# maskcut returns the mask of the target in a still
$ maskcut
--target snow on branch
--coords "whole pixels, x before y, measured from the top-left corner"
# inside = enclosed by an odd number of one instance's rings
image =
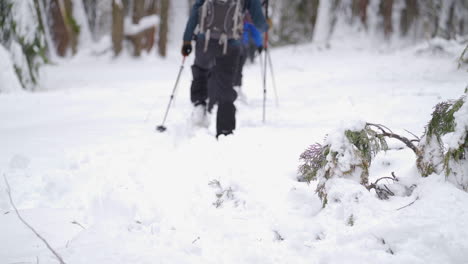
[[[15,211],[16,214],[22,223],[28,227],[47,247],[55,256],[59,262],[61,264],[65,264],[64,260],[62,258],[50,245],[32,226],[25,221],[19,212],[13,201],[11,194],[11,189],[8,181],[5,175],[4,176],[3,174],[7,189],[6,191],[9,197],[9,198],[11,205]]]
[[[125,21],[125,27],[124,31],[126,36],[132,36],[137,35],[153,27],[155,27],[160,24],[160,19],[158,15],[151,15],[149,16],[143,17],[139,22],[138,24],[134,24],[132,23],[130,18],[126,18]]]
[[[304,151],[300,156],[299,176],[298,180],[309,182],[318,180],[316,191],[324,206],[327,202],[327,182],[333,178],[346,178],[358,182],[369,190],[375,189],[379,198],[384,199],[395,194],[384,185],[379,187],[378,182],[384,179],[398,181],[395,176],[382,178],[369,185],[369,169],[374,158],[379,152],[388,150],[387,138],[400,141],[416,155],[416,166],[421,176],[426,177],[432,174],[445,174],[446,179],[462,190],[468,191],[468,88],[460,99],[443,102],[437,104],[422,139],[410,132],[406,131],[415,138],[411,139],[393,132],[390,128],[380,124],[362,122],[346,128],[342,128],[329,135],[323,144],[316,143]]]

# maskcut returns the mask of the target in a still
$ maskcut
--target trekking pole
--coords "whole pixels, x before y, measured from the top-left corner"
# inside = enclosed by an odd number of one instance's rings
[[[157,126],[156,129],[158,131],[162,133],[163,132],[167,130],[167,129],[164,125],[166,121],[168,115],[172,102],[174,99],[176,90],[184,67],[186,56],[184,56],[183,59],[181,66],[179,70],[177,78],[171,95],[170,98],[165,114],[164,118],[161,124],[162,125]]]
[[[269,39],[268,38],[268,29],[265,33],[264,43],[265,53],[264,63],[263,88],[263,123],[267,122],[266,121],[266,109],[267,83],[267,59],[268,43]],[[268,15],[269,1],[265,0],[265,14],[267,21],[269,17]]]
[[[270,69],[271,76],[274,90],[275,96],[275,101],[277,108],[279,105],[279,101],[278,96],[276,83],[274,71],[273,65],[271,57],[271,55],[268,50],[266,50],[267,54],[265,55],[267,56]]]
[[[263,56],[263,54],[260,54],[259,57],[260,63],[259,61],[261,73],[261,79],[263,82],[264,71]]]

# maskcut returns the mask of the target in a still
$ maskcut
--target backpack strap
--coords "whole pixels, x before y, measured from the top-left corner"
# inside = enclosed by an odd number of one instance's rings
[[[237,1],[236,5],[236,9],[234,15],[233,32],[235,40],[240,38],[239,33],[240,32],[242,31],[243,25],[243,19],[241,19],[241,1],[243,0],[235,0]],[[240,20],[242,21],[239,21]]]

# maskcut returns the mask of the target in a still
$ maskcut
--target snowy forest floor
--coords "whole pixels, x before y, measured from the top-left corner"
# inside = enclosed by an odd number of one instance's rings
[[[180,57],[166,59],[94,58],[83,56],[44,69],[44,92],[7,94],[0,95],[0,175],[9,179],[14,201],[25,219],[42,234],[69,264],[194,263],[465,263],[468,258],[468,195],[436,175],[423,179],[418,178],[412,151],[392,150],[378,156],[370,169],[373,180],[392,173],[417,185],[411,196],[397,196],[383,202],[355,182],[339,181],[341,190],[324,210],[315,193],[315,182],[310,185],[296,181],[299,154],[311,144],[322,141],[327,133],[354,120],[382,123],[399,132],[410,131],[421,136],[436,103],[461,96],[468,82],[467,72],[456,69],[455,54],[417,53],[417,47],[396,52],[382,52],[340,47],[328,51],[307,45],[273,50],[280,106],[275,105],[273,88],[269,85],[266,124],[262,123],[262,84],[259,64],[249,65],[245,68],[244,91],[248,98],[248,103],[238,102],[238,128],[235,135],[218,142],[214,136],[214,119],[209,129],[192,129],[188,122],[191,111],[189,100],[190,63],[186,64],[174,106],[170,111],[165,134],[158,133],[153,129],[161,122],[180,64]],[[53,263],[57,262],[40,240],[18,220],[10,205],[2,178],[0,185],[0,263]],[[410,207],[396,210],[415,201]]]

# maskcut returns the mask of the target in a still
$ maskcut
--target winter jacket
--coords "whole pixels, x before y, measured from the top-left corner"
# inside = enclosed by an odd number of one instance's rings
[[[260,0],[245,0],[244,6],[245,10],[248,10],[251,16],[255,26],[262,32],[266,32],[268,29],[268,25],[264,16],[261,5]],[[192,7],[189,19],[187,23],[183,38],[184,41],[189,41],[193,40],[194,34],[195,29],[198,24],[199,20],[199,10],[202,6],[206,0],[196,0]],[[229,44],[240,44],[240,41],[236,40],[229,40]],[[204,38],[204,35],[200,34],[199,33],[199,37]]]
[[[243,41],[241,42],[245,45],[248,45],[252,39],[257,47],[261,47],[263,46],[263,42],[261,34],[253,24],[248,22],[244,22]]]

